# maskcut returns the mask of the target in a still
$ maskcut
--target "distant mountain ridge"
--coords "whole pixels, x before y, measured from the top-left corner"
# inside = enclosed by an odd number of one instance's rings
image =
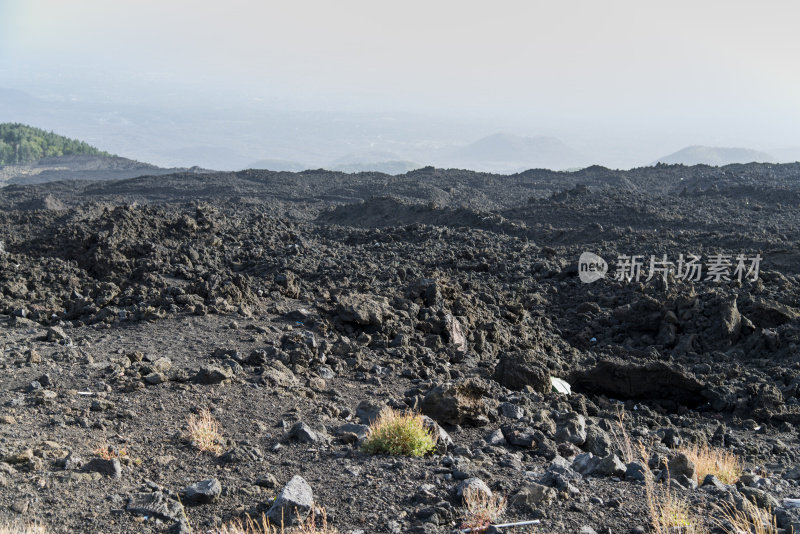
[[[777,158],[765,152],[746,148],[728,147],[717,147],[697,145],[692,145],[658,159],[654,163],[695,165],[700,164],[719,166],[738,163],[777,163]]]
[[[542,168],[555,169],[565,169],[585,166],[588,162],[587,157],[555,137],[544,136],[532,137],[526,137],[503,133],[498,133],[486,137],[453,151],[452,155],[455,160],[469,162],[477,166],[494,167],[500,165],[510,169]]]

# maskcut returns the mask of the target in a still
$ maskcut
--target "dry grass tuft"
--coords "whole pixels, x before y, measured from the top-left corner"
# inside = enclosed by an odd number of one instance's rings
[[[624,407],[617,405],[616,410],[616,418],[617,416],[616,426],[611,433],[611,437],[617,450],[622,454],[622,460],[627,464],[635,460],[634,449],[630,438],[625,427],[625,412]]]
[[[0,534],[46,534],[47,530],[46,526],[39,523],[23,523],[13,522],[11,523],[5,522],[0,525]]]
[[[692,514],[687,500],[675,494],[671,489],[669,481],[662,488],[657,485],[653,473],[648,467],[646,449],[640,444],[641,462],[644,467],[646,503],[651,522],[652,530],[655,534],[699,534],[705,534],[707,531],[699,518]]]
[[[647,502],[649,509],[654,532],[665,534],[673,534],[677,531],[684,534],[704,533],[705,529],[700,526],[698,520],[691,514],[688,502],[671,491],[668,486],[655,491],[653,497],[654,503]]]
[[[366,452],[376,454],[382,453],[396,455],[422,456],[434,450],[436,445],[436,440],[431,432],[425,428],[422,416],[418,413],[404,412],[398,412],[388,408],[370,426],[369,434],[361,448]]]
[[[483,492],[469,486],[464,493],[464,511],[465,519],[459,528],[462,529],[472,529],[473,533],[486,529],[489,525],[497,523],[504,512],[506,508],[506,499],[496,494],[489,496]]]
[[[731,452],[710,447],[706,445],[701,446],[693,445],[689,447],[682,447],[680,451],[688,456],[692,461],[696,467],[698,483],[702,482],[708,474],[715,475],[723,484],[733,484],[738,481],[743,471],[742,461],[735,455]]]
[[[198,449],[203,452],[210,452],[214,454],[221,454],[222,450],[221,441],[221,428],[219,424],[211,414],[209,410],[204,409],[197,415],[192,414],[188,417],[187,440]]]
[[[118,449],[111,445],[105,442],[94,449],[93,453],[98,456],[104,460],[119,459],[123,459],[128,457],[127,449],[123,447]]]
[[[316,526],[316,519],[314,510],[312,509],[311,515],[297,527],[292,531],[296,534],[339,534],[339,531],[335,528],[327,525],[327,516],[326,511],[322,509],[321,514],[320,525]]]
[[[324,509],[321,512],[321,518],[317,526],[316,515],[314,511],[303,521],[297,526],[287,531],[282,525],[279,529],[270,524],[265,514],[262,513],[261,519],[254,519],[250,516],[246,515],[244,520],[236,519],[224,525],[218,529],[212,531],[213,534],[284,534],[288,533],[297,534],[339,534],[338,530],[332,527],[327,524],[327,515]]]
[[[719,519],[715,518],[714,523],[725,532],[729,534],[739,534],[743,533],[762,534],[777,534],[779,530],[776,523],[776,519],[770,510],[766,510],[759,507],[747,499],[743,499],[742,506],[740,510],[727,503],[717,507],[720,517]]]

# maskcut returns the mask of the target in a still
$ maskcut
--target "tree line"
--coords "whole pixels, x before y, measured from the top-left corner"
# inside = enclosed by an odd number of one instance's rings
[[[69,138],[37,128],[17,123],[1,123],[0,128],[0,165],[22,164],[34,162],[42,158],[66,155],[85,154],[104,156],[112,156],[108,152],[101,151],[82,141]]]

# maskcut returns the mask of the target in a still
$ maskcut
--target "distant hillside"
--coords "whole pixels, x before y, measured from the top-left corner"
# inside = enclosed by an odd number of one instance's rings
[[[110,157],[111,155],[96,148],[82,141],[69,138],[37,128],[17,123],[1,123],[0,128],[0,165],[16,165],[32,163],[44,158],[55,157],[67,155],[89,155]]]
[[[563,169],[583,166],[587,164],[587,158],[555,137],[524,137],[499,133],[484,138],[454,151],[453,155],[456,164],[462,161],[467,163],[471,166],[496,167],[509,169],[516,168],[536,168]]]
[[[776,163],[776,158],[767,153],[751,149],[701,146],[697,145],[687,147],[676,152],[658,159],[654,163],[679,164],[692,165],[703,164],[715,166],[720,166],[737,163],[749,163],[753,162],[768,163]]]
[[[308,166],[298,162],[278,159],[262,159],[249,164],[244,168],[251,169],[260,169],[278,171],[299,172],[308,169]]]
[[[371,162],[367,163],[359,162],[338,164],[330,167],[330,170],[338,171],[348,173],[371,172],[378,172],[393,175],[398,175],[407,173],[407,172],[421,168],[423,166],[413,162],[407,161],[381,161],[379,162]]]
[[[796,162],[800,162],[800,147],[785,147],[783,148],[769,149],[769,154],[774,155],[779,162],[784,163]]]

